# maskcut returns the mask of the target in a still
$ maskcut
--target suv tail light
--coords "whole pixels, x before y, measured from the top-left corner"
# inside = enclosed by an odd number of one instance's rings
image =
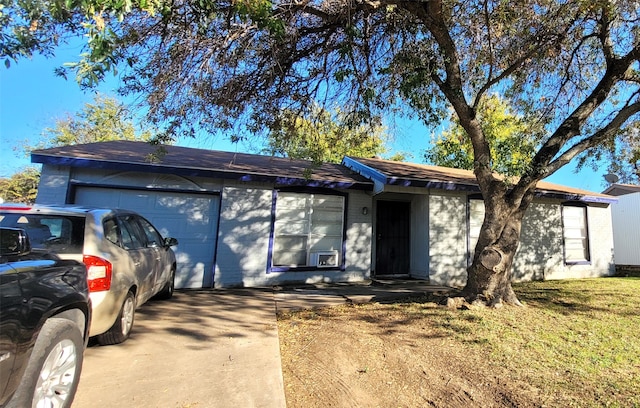
[[[83,261],[87,268],[88,276],[88,284],[90,292],[106,291],[110,289],[112,274],[112,264],[106,260],[102,258],[94,256],[84,255],[83,257]]]

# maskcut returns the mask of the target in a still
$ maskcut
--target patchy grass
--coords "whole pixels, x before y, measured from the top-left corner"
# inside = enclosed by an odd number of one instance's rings
[[[592,280],[572,280],[516,284],[515,290],[527,308],[523,310],[516,309],[469,311],[461,314],[458,324],[464,329],[455,336],[457,340],[489,354],[492,362],[507,368],[520,378],[550,393],[564,396],[563,402],[585,406],[640,406],[639,390],[640,384],[640,319],[638,309],[640,302],[640,278],[611,278]]]
[[[432,299],[425,298],[392,304],[373,304],[294,313],[281,316],[279,324],[287,398],[289,407],[351,406],[467,406],[640,407],[640,278],[605,278],[599,279],[518,283],[513,287],[526,308],[505,307],[500,309],[451,310],[436,305]],[[332,392],[343,397],[328,401]]]

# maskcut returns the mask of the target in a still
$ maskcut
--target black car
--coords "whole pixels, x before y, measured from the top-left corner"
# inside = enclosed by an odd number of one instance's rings
[[[69,407],[74,398],[80,377],[84,350],[87,343],[91,312],[86,267],[79,262],[59,259],[56,255],[44,251],[32,250],[25,230],[12,228],[0,228],[0,407]]]

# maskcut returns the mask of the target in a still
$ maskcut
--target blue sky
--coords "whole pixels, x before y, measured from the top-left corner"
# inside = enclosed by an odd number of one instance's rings
[[[21,154],[20,149],[28,139],[33,145],[38,141],[43,130],[54,125],[55,120],[80,111],[84,104],[93,100],[94,93],[82,91],[73,78],[65,79],[55,76],[54,69],[65,62],[73,60],[73,56],[80,52],[79,48],[67,47],[60,50],[57,58],[47,59],[38,56],[30,60],[23,60],[7,69],[3,65],[0,69],[0,138],[2,145],[0,152],[0,177],[7,177],[23,167],[30,165],[30,160]],[[395,129],[395,137],[390,146],[392,153],[397,151],[410,153],[414,156],[410,161],[422,163],[423,152],[428,146],[431,134],[418,123],[402,122]],[[606,166],[594,171],[590,169],[584,169],[576,175],[573,165],[568,165],[550,177],[546,181],[598,192],[604,189],[603,176],[606,172]],[[244,145],[234,145],[223,137],[219,136],[190,140],[178,140],[178,145],[208,149],[256,153]],[[101,94],[116,96],[117,78],[110,78],[98,90]]]

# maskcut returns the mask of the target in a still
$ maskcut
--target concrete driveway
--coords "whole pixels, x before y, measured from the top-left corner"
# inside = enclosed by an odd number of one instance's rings
[[[172,301],[150,301],[138,309],[131,338],[121,345],[101,347],[93,345],[86,350],[79,388],[73,404],[73,408],[106,407],[168,407],[191,408],[220,407],[286,407],[285,401],[273,291],[266,289],[176,292]]]
[[[281,288],[205,290],[176,292],[170,301],[150,301],[137,310],[135,323],[130,339],[123,344],[103,347],[91,346],[85,352],[85,358],[78,391],[73,404],[74,408],[112,407],[227,408],[286,408],[280,356],[276,311],[283,311],[332,306],[348,303],[386,302],[433,292],[449,292],[451,288],[430,285],[425,281],[405,281],[378,281],[374,284],[339,284]]]

